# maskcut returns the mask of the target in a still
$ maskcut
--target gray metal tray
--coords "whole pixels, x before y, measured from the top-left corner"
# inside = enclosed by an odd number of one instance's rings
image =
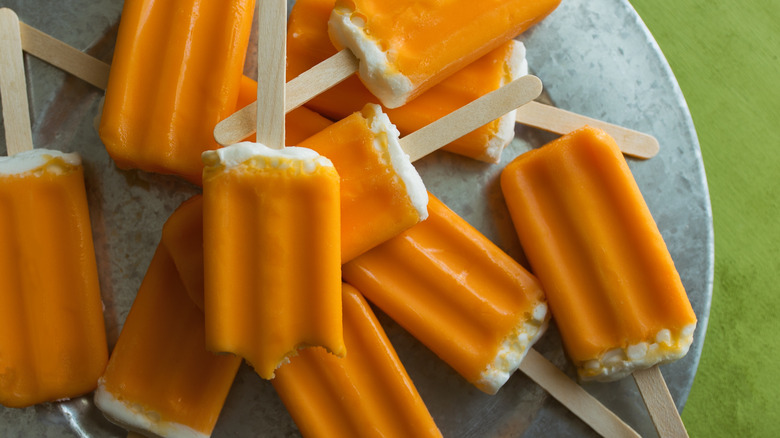
[[[709,315],[713,273],[713,240],[711,210],[699,145],[684,98],[660,50],[627,0],[565,0],[549,18],[519,38],[528,46],[529,66],[544,81],[548,97],[559,107],[656,135],[662,148],[658,156],[648,161],[628,160],[669,248],[699,319],[694,345],[683,360],[661,367],[675,401],[683,407],[695,375]],[[119,171],[108,156],[93,127],[102,92],[30,56],[25,57],[35,146],[80,152],[83,157],[110,347],[116,340],[159,239],[161,227],[171,212],[198,189],[176,178],[135,171]],[[495,396],[485,395],[471,386],[391,320],[378,312],[392,342],[445,437],[587,436],[595,433],[519,372]],[[524,259],[499,190],[498,175],[503,165],[519,154],[555,138],[549,134],[518,125],[517,138],[504,153],[502,165],[485,164],[446,153],[437,153],[416,164],[430,190],[519,261]],[[60,1],[0,0],[0,5],[15,9],[21,20],[110,63],[122,2],[118,0],[66,0]],[[297,429],[270,385],[245,366],[240,371],[213,436],[297,436]],[[79,437],[125,436],[125,432],[105,421],[88,396],[60,403],[50,403],[20,410],[0,407],[0,436]],[[595,383],[584,386],[644,436],[656,435],[632,378],[609,384]],[[535,347],[573,377],[573,371],[562,350],[559,336],[554,326]]]

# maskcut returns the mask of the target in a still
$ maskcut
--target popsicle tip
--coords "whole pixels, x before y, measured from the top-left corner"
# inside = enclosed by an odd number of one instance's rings
[[[621,136],[619,144],[621,150],[624,154],[635,158],[644,160],[652,158],[660,152],[660,145],[657,139],[652,135],[640,132],[627,130],[628,132]],[[618,136],[620,133],[616,133]]]
[[[536,76],[532,75],[526,75],[525,80],[529,82],[529,87],[534,86],[533,91],[537,92],[537,90],[540,95],[543,89],[543,84],[541,80],[541,79]]]
[[[7,7],[4,7],[0,8],[0,14],[8,18],[18,19],[18,16],[13,9]]]

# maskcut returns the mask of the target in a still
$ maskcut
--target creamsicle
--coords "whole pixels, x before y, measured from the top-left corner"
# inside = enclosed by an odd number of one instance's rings
[[[524,45],[518,41],[510,40],[462,69],[403,106],[394,109],[382,108],[403,135],[409,134],[486,93],[494,90],[528,72]],[[298,0],[292,8],[288,24],[287,39],[288,52],[287,75],[292,79],[335,54],[337,50],[328,39],[328,20],[336,0]],[[511,111],[502,117],[489,123],[443,147],[445,150],[489,162],[498,162],[503,149],[514,136],[515,111]],[[360,109],[367,103],[379,103],[378,99],[367,90],[356,76],[351,76],[339,84],[308,101],[306,106],[336,121]]]
[[[342,334],[340,300],[340,209],[339,176],[330,160],[309,149],[298,147],[272,149],[259,143],[244,142],[204,153],[203,197],[204,279],[207,347],[213,351],[234,353],[246,359],[262,378],[272,379],[275,369],[299,348],[320,345],[339,356],[345,355]]]
[[[533,270],[545,288],[553,316],[560,330],[566,350],[583,380],[615,380],[638,370],[679,359],[685,355],[691,345],[696,318],[668,250],[626,162],[613,139],[601,130],[585,127],[516,158],[501,173],[501,186],[521,243]]]
[[[301,142],[300,146],[310,148],[331,159],[342,180],[341,195],[341,261],[347,261],[419,222],[427,217],[427,195],[422,180],[401,148],[398,131],[378,105],[369,104],[360,112],[355,113]]]
[[[171,254],[187,291],[199,308],[203,309],[203,224],[202,195],[196,195],[181,204],[168,219],[164,225],[161,240]],[[287,114],[285,126],[286,137],[293,143],[298,143],[332,125],[331,121],[306,108],[299,108]],[[256,82],[246,77],[242,78],[239,105],[251,103],[256,98]],[[254,141],[253,135],[248,141]]]
[[[179,175],[194,183],[200,183],[202,169],[201,152],[217,147],[212,134],[215,125],[235,110],[254,8],[255,0],[137,0],[125,2],[123,10],[98,133],[112,158],[120,168],[135,168],[153,172]]]
[[[304,437],[380,436],[385,437],[440,437],[441,434],[369,305],[355,288],[343,284],[344,337],[349,354],[344,358],[337,358],[320,348],[305,349],[281,367],[272,383]]]
[[[532,344],[544,333],[549,319],[545,295],[538,280],[520,265],[436,198],[429,194],[429,218],[398,236],[371,250],[343,266],[343,278],[451,366],[468,381],[486,393],[495,394],[518,367]]]
[[[95,404],[110,420],[130,430],[147,435],[171,437],[210,437],[241,362],[241,358],[231,355],[217,355],[206,350],[204,315],[190,299],[169,254],[163,245],[159,245],[154,255],[120,335],[94,397]]]
[[[41,149],[0,158],[0,238],[3,243],[0,253],[0,307],[4,314],[0,319],[0,404],[12,407],[22,407],[44,402],[79,396],[94,390],[108,359],[103,313],[81,160],[78,154]]]
[[[18,17],[12,10],[0,7],[0,86],[8,156],[0,158],[0,313],[0,404],[9,407],[23,407],[80,396],[94,390],[108,360],[108,354],[101,299],[81,157],[77,154],[44,149],[33,149]]]
[[[559,0],[489,0],[477,2],[445,0],[424,3],[409,0],[388,2],[379,0],[337,0],[329,20],[329,34],[332,42],[338,49],[347,48],[360,60],[359,77],[368,89],[388,108],[396,108],[410,101],[437,83],[539,22],[557,7]]]

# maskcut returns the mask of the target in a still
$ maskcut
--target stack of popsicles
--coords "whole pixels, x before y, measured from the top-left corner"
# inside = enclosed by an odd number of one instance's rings
[[[519,365],[548,322],[544,288],[569,353],[583,378],[619,378],[641,368],[683,357],[690,345],[696,320],[667,251],[615,143],[588,127],[518,159],[503,172],[502,184],[523,245],[539,281],[424,190],[391,119],[409,133],[517,77],[522,47],[509,39],[548,14],[558,2],[495,1],[469,8],[449,1],[427,10],[415,2],[304,0],[297,3],[287,35],[294,55],[288,67],[296,76],[337,51],[327,43],[307,52],[307,41],[325,41],[325,15],[330,15],[329,31],[335,46],[346,46],[361,58],[360,79],[376,98],[354,79],[308,105],[340,121],[334,124],[303,108],[286,117],[303,133],[292,141],[308,149],[285,147],[284,124],[265,122],[284,119],[284,92],[269,116],[260,91],[257,138],[273,146],[243,143],[203,153],[204,171],[197,156],[215,145],[209,131],[235,108],[248,104],[257,84],[240,75],[254,1],[181,1],[177,7],[149,0],[126,4],[99,132],[117,165],[179,175],[204,186],[204,195],[185,202],[166,224],[163,236],[96,394],[96,403],[109,417],[132,430],[164,436],[179,433],[209,436],[242,357],[273,383],[303,433],[441,435],[360,292],[339,280],[343,261],[343,277],[484,392],[495,393]],[[52,153],[25,158],[23,165],[0,163],[3,185],[15,192],[21,175],[82,177],[71,156]],[[453,151],[486,161],[498,161],[511,117],[485,125],[478,134],[447,146]],[[167,38],[178,57],[166,56],[174,73],[155,75],[144,60],[163,23],[173,29]],[[20,284],[33,277],[16,269],[3,276]],[[183,99],[195,95],[202,108],[196,114],[181,110],[193,106]],[[103,333],[102,324],[89,319],[89,333]],[[204,68],[213,52],[226,62]],[[37,224],[21,215],[4,222]],[[44,398],[28,397],[23,404],[52,398],[43,389]],[[150,87],[158,91],[152,101],[143,100]],[[567,190],[568,186],[588,187],[583,194]],[[407,277],[396,276],[397,266],[406,266]],[[455,90],[465,92],[456,99],[444,99]],[[568,221],[573,211],[587,220]],[[601,316],[590,326],[587,313]],[[11,380],[0,377],[0,392]],[[212,351],[237,353],[218,357]],[[628,299],[623,290],[638,291]],[[146,143],[165,147],[139,148]],[[595,169],[607,178],[588,174]]]

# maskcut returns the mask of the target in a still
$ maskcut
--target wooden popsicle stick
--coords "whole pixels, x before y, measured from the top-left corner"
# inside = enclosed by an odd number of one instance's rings
[[[658,365],[656,365],[650,368],[636,371],[632,374],[641,394],[656,429],[660,438],[687,438],[688,435],[679,413],[675,405]]]
[[[358,68],[358,61],[349,50],[345,49],[313,67],[287,83],[286,88],[287,98],[285,102],[285,112],[287,113],[299,107],[317,95],[336,85],[356,72]],[[256,118],[256,103],[252,103],[239,110],[215,126],[214,134],[216,141],[224,146],[238,142],[255,132]]]
[[[0,13],[0,89],[4,122],[7,152],[9,156],[33,149],[31,126],[29,114],[25,73],[23,63],[23,56],[18,17],[14,11],[8,8],[1,8]]]
[[[583,126],[588,125],[602,129],[613,137],[624,154],[645,159],[655,156],[659,150],[659,144],[656,138],[650,135],[564,110],[538,102],[532,102],[516,110],[516,121],[519,123],[562,135],[566,134]]]
[[[285,145],[285,87],[286,49],[286,0],[265,0],[257,2],[258,29],[263,29],[262,33],[258,31],[258,72],[256,132],[258,142],[275,149],[282,149]]]
[[[519,369],[544,389],[564,406],[577,416],[599,434],[605,437],[641,437],[638,433],[607,408],[534,349],[529,349],[527,355],[521,363]]]
[[[539,96],[542,90],[542,83],[536,76],[526,75],[498,89],[479,98],[426,126],[400,139],[401,148],[410,156],[410,161],[415,161],[442,147],[450,142],[499,117],[529,102]]]
[[[23,49],[28,53],[85,81],[98,88],[105,90],[108,82],[110,65],[95,58],[39,30],[20,21],[20,27]]]

